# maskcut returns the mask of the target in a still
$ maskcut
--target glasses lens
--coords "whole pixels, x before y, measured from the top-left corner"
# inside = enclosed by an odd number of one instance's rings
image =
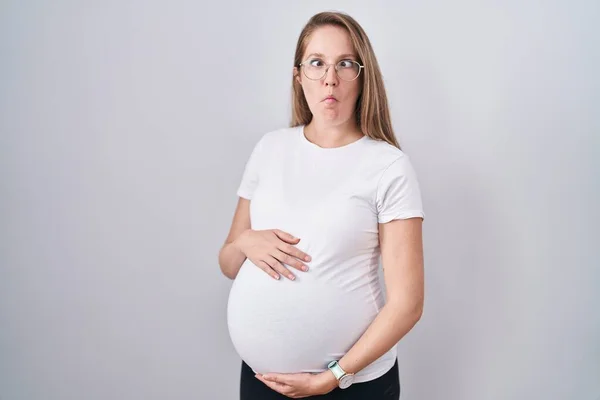
[[[360,67],[358,63],[354,61],[346,60],[342,60],[336,65],[336,69],[339,77],[344,80],[349,81],[353,80],[357,78],[360,72]]]
[[[303,64],[304,72],[307,78],[315,80],[321,79],[324,75],[327,67],[323,62],[312,61],[307,63]]]

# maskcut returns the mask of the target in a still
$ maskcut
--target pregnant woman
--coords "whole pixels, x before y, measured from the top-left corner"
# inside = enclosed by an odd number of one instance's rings
[[[298,398],[341,399],[399,399],[400,391],[396,344],[419,320],[422,312],[424,286],[422,232],[423,210],[418,180],[409,158],[400,148],[393,132],[381,73],[369,40],[361,26],[351,17],[343,13],[325,12],[312,17],[302,31],[297,43],[293,69],[291,126],[264,134],[256,144],[249,158],[237,193],[239,197],[229,234],[219,254],[221,271],[233,281],[229,298],[227,319],[231,340],[242,360],[240,386],[240,400],[260,400]],[[386,293],[385,297],[377,275],[381,259]]]

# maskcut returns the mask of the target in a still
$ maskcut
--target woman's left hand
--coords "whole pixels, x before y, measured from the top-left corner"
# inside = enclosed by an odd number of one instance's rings
[[[279,373],[257,374],[254,376],[272,389],[282,394],[291,398],[302,398],[315,395],[320,395],[328,393],[338,387],[338,383],[331,371],[327,370],[318,374],[304,373],[281,374]]]

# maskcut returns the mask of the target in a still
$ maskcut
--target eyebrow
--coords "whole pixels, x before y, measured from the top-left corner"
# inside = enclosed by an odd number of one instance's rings
[[[345,58],[356,58],[356,55],[350,53],[346,53],[339,56],[338,55],[338,59]],[[325,58],[325,55],[321,53],[311,53],[305,58],[308,58],[312,56],[316,56],[318,57]]]

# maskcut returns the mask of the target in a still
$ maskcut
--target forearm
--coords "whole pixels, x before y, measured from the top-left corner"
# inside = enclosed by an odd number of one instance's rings
[[[227,243],[223,246],[219,253],[219,263],[221,270],[224,275],[230,279],[235,279],[238,273],[241,266],[246,259],[246,256],[239,249],[236,245],[236,241],[232,241],[234,242]]]
[[[397,300],[396,302],[388,302],[382,309],[365,332],[349,351],[339,360],[339,364],[347,373],[356,373],[364,368],[380,357],[400,341],[414,326],[420,318],[421,314],[421,308],[417,306],[410,307]]]

